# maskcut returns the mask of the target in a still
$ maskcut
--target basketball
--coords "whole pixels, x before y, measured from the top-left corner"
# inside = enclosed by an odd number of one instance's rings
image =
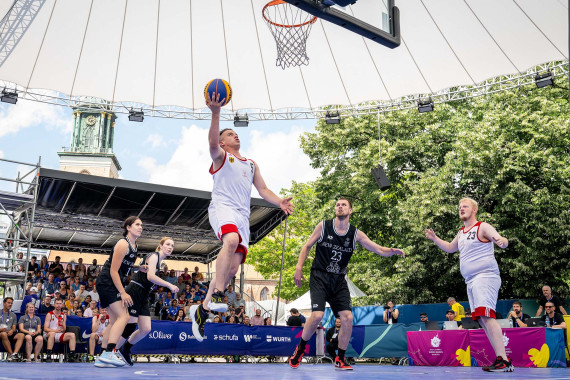
[[[222,79],[213,79],[206,84],[204,91],[204,94],[206,101],[208,97],[207,94],[209,94],[210,98],[215,100],[216,94],[219,94],[219,100],[221,101],[223,100],[222,106],[228,104],[231,99],[232,95],[232,91],[231,87],[228,82]]]

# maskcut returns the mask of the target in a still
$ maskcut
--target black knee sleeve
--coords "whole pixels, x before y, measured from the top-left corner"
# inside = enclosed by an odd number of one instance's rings
[[[122,334],[122,337],[126,339],[128,339],[132,333],[136,330],[137,324],[135,323],[128,323],[125,328]]]

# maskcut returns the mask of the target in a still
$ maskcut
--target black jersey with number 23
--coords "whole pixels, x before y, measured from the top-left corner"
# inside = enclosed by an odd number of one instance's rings
[[[323,221],[321,235],[316,246],[316,254],[311,269],[316,269],[330,273],[343,274],[347,274],[347,266],[355,249],[357,232],[357,228],[349,224],[348,228],[345,234],[341,235],[337,233],[334,223],[334,219]]]

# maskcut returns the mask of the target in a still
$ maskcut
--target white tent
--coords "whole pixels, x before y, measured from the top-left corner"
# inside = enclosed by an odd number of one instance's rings
[[[206,118],[203,94],[204,85],[211,79],[221,77],[229,80],[234,90],[232,103],[224,108],[230,116],[238,109],[261,118],[293,118],[299,110],[313,110],[332,104],[354,107],[365,101],[388,101],[395,105],[402,96],[434,93],[454,86],[478,84],[490,78],[506,74],[524,75],[526,70],[543,63],[568,60],[568,0],[397,0],[396,5],[400,10],[401,46],[390,49],[326,21],[317,20],[306,43],[310,65],[283,70],[275,65],[276,51],[275,41],[262,17],[262,8],[270,0],[135,0],[46,0],[24,1],[0,0],[0,17],[4,16],[0,25],[0,85],[9,89],[16,87],[21,97],[67,105],[78,95],[108,100],[120,113],[129,105],[140,106],[164,117]],[[360,0],[346,11],[364,20],[371,15],[381,16],[376,9],[384,0]],[[563,75],[568,69],[560,65],[554,75]],[[28,10],[22,10],[26,4],[32,4]]]

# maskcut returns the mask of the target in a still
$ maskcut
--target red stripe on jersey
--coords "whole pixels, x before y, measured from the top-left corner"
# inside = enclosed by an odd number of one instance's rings
[[[490,241],[485,240],[485,241],[480,239],[478,235],[480,228],[480,227],[482,224],[482,222],[478,222],[476,225],[480,226],[479,227],[477,230],[477,234],[476,235],[478,240],[483,243],[489,243]]]
[[[214,171],[213,168],[214,163],[212,163],[210,168],[209,171],[212,175],[219,171],[224,165],[226,160],[227,153],[228,152],[224,151],[224,159],[222,164],[219,168]]]

